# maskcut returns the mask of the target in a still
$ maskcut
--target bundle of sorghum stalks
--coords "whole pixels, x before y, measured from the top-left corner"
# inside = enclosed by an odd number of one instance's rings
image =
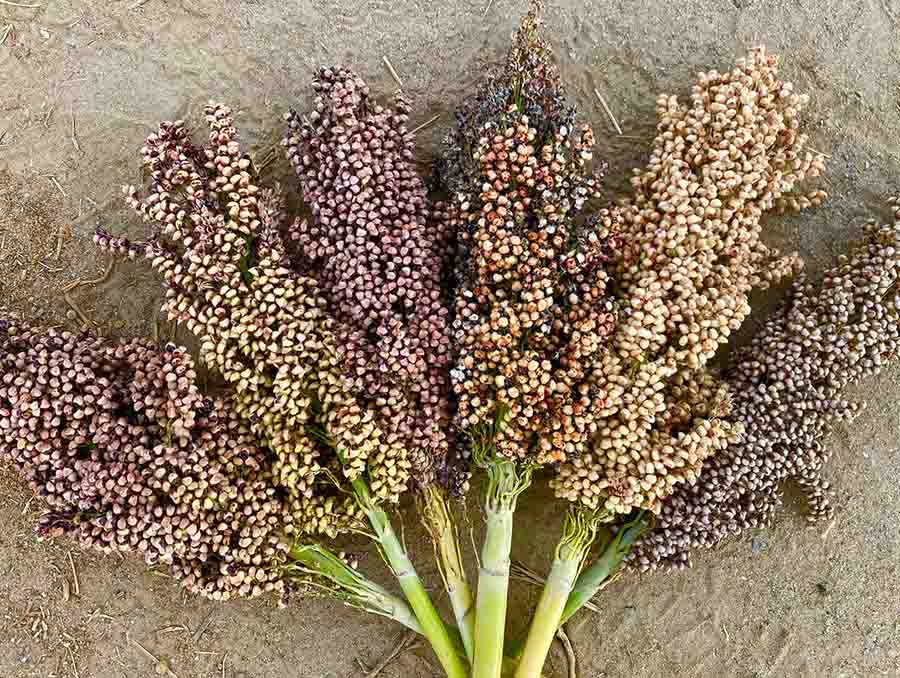
[[[765,246],[762,229],[766,216],[819,204],[825,194],[803,187],[824,168],[799,129],[807,99],[779,78],[776,58],[757,48],[728,72],[701,73],[687,103],[665,95],[657,100],[658,129],[647,165],[634,173],[630,194],[601,209],[603,163],[593,159],[594,134],[568,102],[542,30],[543,1],[532,0],[503,65],[461,106],[434,175],[448,202],[431,201],[415,168],[409,102],[401,93],[388,106],[377,104],[365,82],[346,68],[318,70],[311,111],[289,113],[285,146],[311,217],[289,220],[281,194],[261,187],[251,159],[240,147],[229,108],[208,106],[209,143],[196,144],[184,122],[162,123],[143,149],[149,189],[126,188],[128,202],[149,225],[139,242],[98,230],[95,239],[107,252],[148,259],[165,283],[164,311],[199,339],[199,359],[224,378],[226,394],[212,398],[196,389],[193,359],[182,349],[138,340],[117,344],[52,330],[40,331],[0,312],[0,457],[11,460],[49,507],[37,528],[43,536],[70,535],[91,548],[135,552],[150,563],[166,563],[189,590],[217,599],[287,592],[307,583],[426,635],[450,678],[475,677],[538,677],[555,632],[624,561],[634,570],[684,566],[692,549],[772,520],[784,480],[794,479],[807,496],[811,520],[830,515],[823,437],[835,419],[851,417],[860,407],[842,397],[844,388],[894,358],[900,344],[900,224],[866,227],[863,240],[817,287],[799,277],[785,304],[721,377],[707,364],[748,316],[750,293],[799,273],[801,261]],[[549,467],[552,488],[568,510],[546,585],[523,644],[503,644],[515,505],[538,467]],[[384,510],[413,489],[420,518],[431,532],[458,628],[447,630]],[[475,603],[466,580],[448,497],[466,491],[470,459],[486,473],[485,532]],[[366,522],[406,596],[405,602],[370,581],[315,539],[361,528]],[[593,562],[587,556],[598,533],[610,537]]]
[[[863,378],[877,373],[900,353],[900,214],[890,225],[867,224],[861,241],[828,272],[819,286],[801,278],[795,282],[782,308],[768,320],[747,349],[738,352],[727,370],[727,381],[733,392],[733,419],[743,424],[745,435],[710,461],[695,484],[681,487],[661,505],[656,528],[641,540],[629,557],[633,566],[643,569],[687,566],[691,549],[714,546],[727,536],[770,524],[785,482],[792,479],[807,498],[810,522],[830,517],[829,485],[822,477],[822,469],[829,456],[829,448],[822,442],[836,420],[849,420],[861,409],[861,403],[846,400],[845,389]]]
[[[132,205],[150,225],[148,240],[137,243],[98,230],[96,241],[104,250],[146,256],[163,278],[167,293],[164,308],[170,319],[183,323],[201,341],[201,358],[233,387],[236,411],[275,453],[274,475],[287,493],[286,509],[291,515],[290,527],[300,533],[332,535],[355,526],[365,516],[436,652],[451,675],[462,675],[463,667],[448,634],[380,504],[395,501],[408,488],[411,463],[409,444],[416,440],[409,426],[410,406],[386,392],[380,397],[357,384],[358,366],[365,357],[353,344],[353,332],[332,316],[322,288],[310,272],[293,270],[282,237],[282,201],[276,192],[259,188],[251,161],[240,149],[230,110],[214,103],[205,110],[210,133],[207,147],[195,146],[183,122],[165,123],[149,138],[142,154],[151,179],[149,194],[139,199],[135,187],[126,189]],[[391,319],[364,329],[363,335],[393,326]],[[335,293],[340,286],[326,275],[326,288]],[[339,341],[351,337],[349,357]],[[398,426],[391,418],[407,420]],[[388,356],[399,349],[386,348]]]

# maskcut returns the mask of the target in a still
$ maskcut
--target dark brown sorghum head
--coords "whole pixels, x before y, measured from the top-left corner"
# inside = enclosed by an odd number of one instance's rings
[[[769,524],[780,502],[784,483],[792,479],[806,495],[810,522],[830,517],[829,484],[822,477],[822,469],[830,454],[825,439],[836,420],[852,418],[862,406],[845,398],[846,387],[877,372],[900,353],[900,212],[897,221],[889,225],[868,224],[862,241],[827,272],[820,286],[799,278],[794,284],[783,307],[769,319],[746,350],[740,351],[729,366],[727,382],[733,392],[732,420],[743,425],[744,435],[707,463],[695,484],[681,486],[662,503],[655,529],[637,544],[630,557],[632,567],[644,569],[688,566],[691,549],[714,546],[727,536]]]
[[[601,164],[591,165],[593,136],[590,126],[575,124],[575,110],[568,104],[548,46],[540,32],[542,3],[534,3],[515,36],[504,68],[489,79],[459,111],[437,174],[452,196],[451,217],[457,240],[456,291],[453,329],[456,354],[452,372],[457,426],[473,435],[486,427],[494,430],[492,442],[500,456],[530,463],[550,463],[581,454],[596,429],[592,416],[599,393],[589,382],[590,368],[602,353],[617,319],[610,297],[606,265],[617,242],[617,233],[585,217],[587,201],[598,196]]]
[[[428,203],[425,187],[413,163],[414,137],[407,127],[411,103],[400,93],[388,108],[375,102],[365,82],[348,69],[320,69],[312,83],[316,94],[312,110],[302,116],[294,110],[287,116],[288,132],[283,144],[300,180],[304,199],[312,212],[311,220],[297,220],[289,230],[302,263],[313,272],[335,320],[334,331],[343,350],[352,385],[359,397],[379,414],[379,425],[409,448],[417,482],[427,485],[447,463],[449,333],[447,300],[441,286],[447,254],[448,217],[443,206]]]

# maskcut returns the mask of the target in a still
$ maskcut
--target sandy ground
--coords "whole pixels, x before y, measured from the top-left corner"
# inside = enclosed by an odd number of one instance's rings
[[[413,124],[440,117],[418,137],[423,161],[431,158],[456,106],[486,65],[499,61],[523,3],[510,1],[466,0],[327,0],[259,1],[193,0],[17,0],[36,9],[0,2],[0,300],[39,320],[76,327],[86,317],[105,335],[172,334],[155,319],[159,287],[141,266],[120,265],[105,279],[107,262],[95,256],[89,235],[96,221],[140,232],[119,201],[119,185],[138,181],[141,141],[158,120],[180,117],[199,122],[202,105],[213,95],[235,106],[245,143],[262,160],[281,135],[281,114],[310,100],[309,73],[319,63],[347,64],[368,79],[374,91],[389,94],[396,86],[381,62],[388,55],[416,103]],[[683,678],[697,676],[845,678],[900,674],[900,495],[899,370],[862,385],[859,394],[873,403],[855,424],[834,434],[831,473],[839,489],[837,520],[826,529],[808,530],[790,502],[772,529],[729,542],[684,573],[629,578],[613,585],[599,598],[600,614],[581,614],[568,626],[582,678]],[[814,148],[831,156],[824,186],[832,196],[826,206],[799,218],[771,220],[769,240],[802,253],[815,275],[855,236],[854,224],[885,213],[883,202],[897,187],[900,0],[616,0],[588,2],[552,1],[547,24],[572,95],[595,125],[600,153],[611,161],[610,194],[624,187],[628,169],[640,165],[654,127],[653,105],[658,92],[686,93],[697,70],[728,67],[746,48],[761,41],[784,56],[784,73],[813,98],[805,120]],[[265,602],[219,605],[185,596],[170,579],[137,563],[72,551],[68,543],[37,543],[29,530],[38,505],[8,469],[0,469],[0,677],[106,678],[166,675],[182,678],[339,678],[363,674],[355,660],[374,665],[396,642],[399,631],[393,625],[325,600],[297,600],[284,612]],[[536,570],[544,569],[562,509],[540,486],[525,498],[515,554]],[[420,649],[404,655],[385,670],[383,676],[436,676],[429,653]],[[430,583],[439,584],[424,536],[408,525],[407,536]],[[520,628],[536,593],[521,583],[512,603],[511,628]],[[618,138],[592,92],[601,90],[629,138]],[[265,174],[293,187],[285,160],[276,153]],[[557,647],[549,675],[566,676],[564,657]],[[379,558],[369,553],[362,567],[380,574]],[[61,288],[73,280],[90,281],[65,297]],[[773,294],[757,300],[762,308],[772,303]]]

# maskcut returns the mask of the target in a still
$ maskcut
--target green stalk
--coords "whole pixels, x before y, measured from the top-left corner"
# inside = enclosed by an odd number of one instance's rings
[[[634,544],[652,525],[652,514],[643,511],[628,523],[624,524],[593,564],[581,573],[569,597],[561,616],[559,627],[563,624],[596,595],[602,584],[617,571]]]
[[[633,545],[651,526],[651,516],[643,511],[635,518],[621,527],[619,531],[606,545],[602,553],[589,567],[584,569],[578,577],[560,616],[560,620],[556,628],[560,627],[596,595],[603,584],[618,571],[621,564]],[[522,635],[507,644],[507,663],[517,665],[522,656],[526,636]]]
[[[383,554],[399,583],[421,627],[421,631],[431,645],[448,678],[466,678],[467,673],[463,661],[458,654],[452,638],[432,602],[404,548],[397,536],[385,511],[378,506],[371,498],[368,487],[363,479],[357,479],[352,482],[355,495],[367,517],[372,527]]]
[[[288,554],[290,560],[283,566],[292,579],[339,600],[352,607],[391,619],[418,634],[424,636],[424,630],[406,601],[390,593],[349,566],[325,546],[315,543],[293,545]],[[455,627],[448,628],[455,651],[460,657],[464,657],[463,641]],[[503,676],[512,676],[515,666],[514,659],[505,658]]]
[[[598,513],[574,509],[567,512],[564,531],[556,550],[555,557],[530,626],[527,639],[515,672],[515,678],[539,678],[548,653],[560,624],[562,614],[588,552],[595,538],[600,521]]]
[[[476,461],[487,468],[488,480],[485,505],[486,534],[482,550],[476,602],[475,638],[472,668],[472,678],[500,678],[503,664],[503,650],[508,592],[513,519],[518,496],[530,485],[532,468],[528,466],[520,468],[513,462],[495,457],[487,460],[482,453],[480,461],[476,456]]]
[[[321,590],[353,607],[395,620],[416,633],[423,634],[423,630],[416,617],[405,601],[391,594],[353,569],[324,546],[315,543],[311,544],[294,545],[289,552],[290,562],[285,565],[285,570],[308,585]]]
[[[430,486],[423,491],[424,503],[422,515],[434,542],[438,561],[457,624],[458,629],[468,660],[472,662],[474,643],[474,627],[475,609],[473,597],[464,569],[458,537],[451,510],[447,504],[446,495],[440,488]]]
[[[476,641],[473,662],[473,678],[497,678],[501,675],[508,589],[509,565],[513,519],[513,510],[487,510],[487,530],[482,552],[482,563],[479,573],[477,596],[475,632]]]
[[[315,543],[305,544],[295,544],[289,551],[289,562],[283,566],[293,579],[357,609],[391,619],[418,634],[424,636],[424,630],[406,601],[390,593],[349,566],[325,546]],[[448,630],[456,652],[460,657],[464,657],[463,641],[456,628],[450,626]],[[515,666],[515,660],[505,657],[503,676],[512,676]]]

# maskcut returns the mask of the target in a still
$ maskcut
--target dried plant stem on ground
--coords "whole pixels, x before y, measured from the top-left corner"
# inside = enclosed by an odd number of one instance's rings
[[[370,669],[367,667],[357,658],[357,662],[360,667],[365,673],[364,678],[375,678],[379,675],[396,659],[405,652],[414,648],[416,644],[413,642],[416,636],[412,633],[408,632],[402,636],[397,644],[386,657],[377,664],[374,668]]]

